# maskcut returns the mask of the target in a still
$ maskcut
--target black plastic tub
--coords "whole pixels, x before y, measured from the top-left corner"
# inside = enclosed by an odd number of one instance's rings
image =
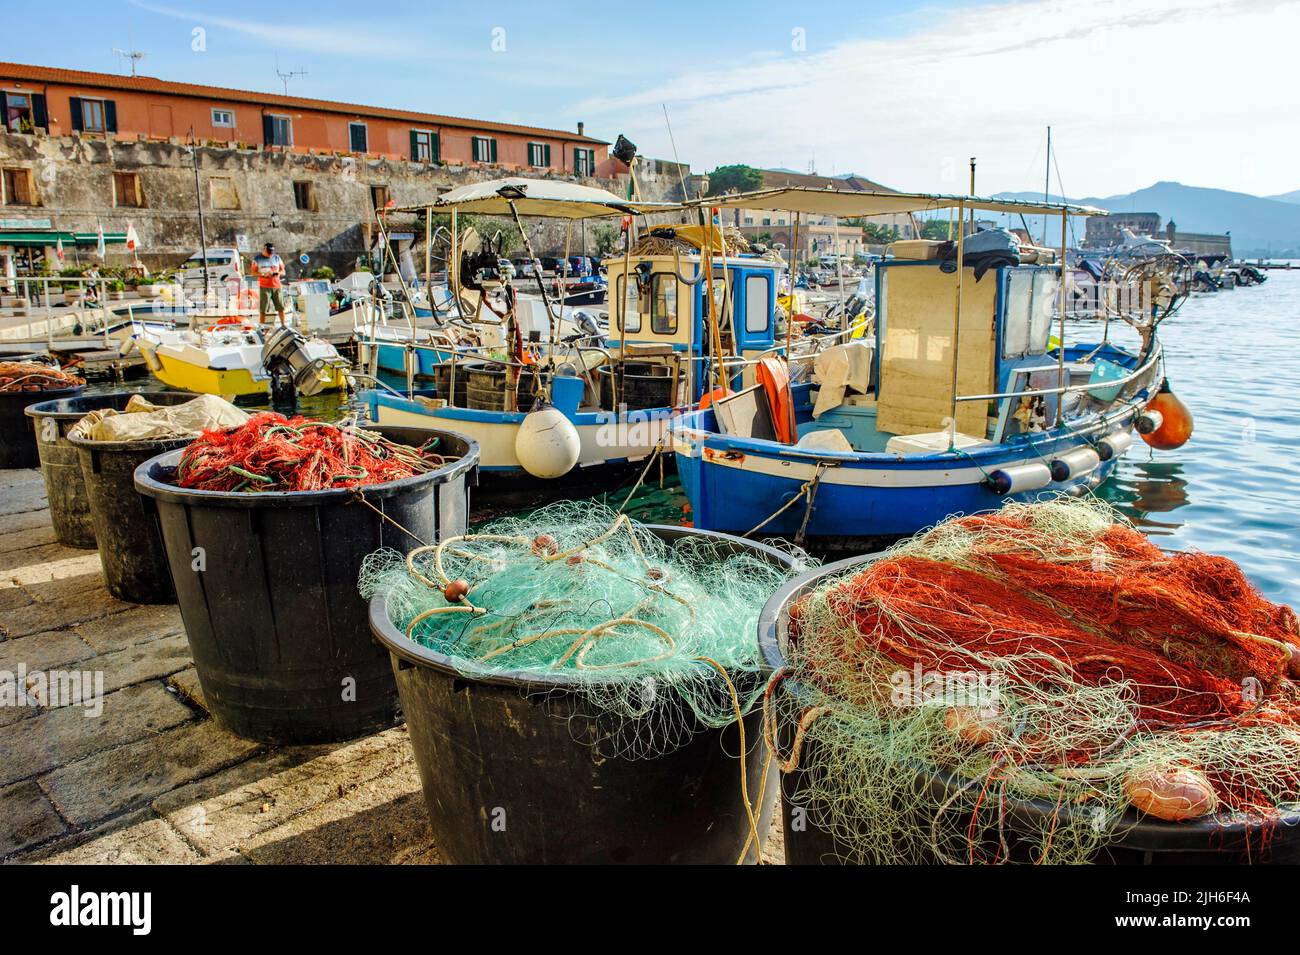
[[[1122,835],[1096,853],[1093,864],[1148,865],[1300,864],[1300,810],[1284,814],[1281,819],[1264,822],[1212,816],[1178,823],[1155,819],[1131,810],[1116,825]],[[816,744],[805,737],[800,755],[800,768],[781,777],[782,823],[787,864],[840,864],[853,858],[853,850],[817,824],[817,808],[800,800],[807,766],[815,765],[818,757]],[[868,564],[879,555],[840,560],[788,581],[770,598],[759,620],[759,643],[765,661],[774,672],[786,666],[788,606],[828,578]],[[1062,812],[1054,803],[1036,800],[1017,800],[1007,804],[1010,862],[1032,863],[1042,853],[1035,834],[1044,830],[1042,821]],[[900,766],[900,772],[915,772],[918,787],[930,787],[939,797],[954,793],[962,781],[947,773]],[[784,755],[793,738],[794,725],[778,723],[775,743]],[[799,696],[802,691],[797,681],[786,679],[777,684],[776,692]],[[930,827],[930,818],[917,819],[917,827]],[[989,845],[984,857],[992,858],[998,846]],[[792,707],[778,707],[776,713],[789,712]]]
[[[136,392],[114,392],[44,401],[26,408],[25,414],[32,419],[39,459],[56,540],[68,546],[91,549],[96,547],[96,532],[78,453],[67,437],[68,431],[89,412],[107,409],[122,411]],[[194,399],[194,394],[172,392],[141,393],[142,397],[157,405],[175,405]],[[159,446],[155,454],[167,449]]]
[[[721,730],[701,728],[684,745],[661,757],[633,759],[605,754],[592,745],[590,737],[601,732],[597,718],[585,705],[579,685],[563,675],[501,672],[474,678],[460,673],[448,657],[411,641],[389,618],[386,596],[371,600],[370,627],[390,654],[436,843],[444,860],[457,864],[593,864],[736,863],[751,831],[740,787],[739,730],[734,723]],[[749,797],[759,819],[758,833],[765,842],[775,804],[775,773],[760,798],[758,788],[766,758],[759,707],[744,719]],[[791,566],[790,556],[764,545],[724,535],[678,527],[650,526],[645,528],[667,541],[701,536],[759,555],[782,568]]]
[[[240,736],[263,742],[283,744],[342,741],[392,726],[398,719],[398,700],[387,653],[370,638],[366,603],[357,591],[358,572],[365,556],[384,546],[403,552],[465,530],[479,454],[477,443],[450,432],[371,426],[391,439],[417,445],[437,437],[439,454],[459,459],[427,474],[359,489],[367,503],[358,502],[353,491],[233,493],[183,489],[171,483],[181,452],[175,450],[143,462],[135,471],[135,487],[154,502],[168,563],[201,687],[209,710],[221,725]]]
[[[36,468],[40,462],[35,433],[32,424],[25,414],[26,408],[32,405],[62,398],[69,398],[80,394],[85,389],[83,385],[70,388],[54,389],[37,392],[0,392],[0,469]]]
[[[192,438],[163,439],[117,442],[99,442],[70,437],[78,460],[107,589],[116,599],[139,604],[167,604],[176,602],[176,594],[158,521],[156,503],[136,490],[135,472],[141,464],[165,452],[182,449],[192,442]]]

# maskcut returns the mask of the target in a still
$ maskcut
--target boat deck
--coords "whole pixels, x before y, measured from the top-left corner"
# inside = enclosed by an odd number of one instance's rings
[[[0,675],[71,670],[103,675],[102,712],[96,717],[80,705],[51,706],[32,696],[0,710],[0,813],[7,823],[0,832],[0,862],[241,864],[314,863],[440,863],[427,822],[419,778],[404,726],[343,744],[277,748],[246,741],[219,728],[206,711],[177,606],[140,606],[115,600],[104,587],[98,553],[55,544],[39,470],[0,471]],[[765,848],[765,862],[784,861],[779,824]]]

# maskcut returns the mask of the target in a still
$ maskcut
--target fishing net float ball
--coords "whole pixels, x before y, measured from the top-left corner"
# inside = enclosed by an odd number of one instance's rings
[[[545,479],[558,478],[569,472],[578,462],[581,444],[577,430],[565,415],[553,406],[545,405],[530,412],[520,424],[515,441],[515,452],[521,466],[532,476]]]

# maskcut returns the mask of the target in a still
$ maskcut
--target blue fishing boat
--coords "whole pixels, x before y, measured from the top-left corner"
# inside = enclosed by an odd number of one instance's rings
[[[458,349],[432,365],[433,394],[379,388],[363,393],[372,419],[381,424],[450,429],[474,438],[481,448],[481,470],[490,475],[555,479],[581,469],[638,462],[666,445],[668,423],[678,408],[691,407],[723,379],[735,390],[753,381],[752,362],[776,349],[774,311],[780,260],[729,249],[717,223],[650,229],[638,240],[633,219],[645,213],[681,210],[680,206],[629,201],[597,189],[554,181],[514,178],[462,187],[440,197],[428,211],[452,214],[453,248],[457,248],[460,213],[581,219],[624,215],[626,251],[605,261],[613,299],[608,328],[574,328],[578,312],[565,309],[540,282],[538,299],[524,299],[500,272],[496,254],[460,255],[451,278],[467,324],[497,336],[494,345],[469,353]],[[711,356],[720,353],[724,327],[728,357],[720,374]],[[433,350],[417,341],[409,346],[416,352]]]
[[[1141,298],[1129,317],[1140,333],[1141,347],[1125,349],[1109,339],[1109,322],[1101,342],[1065,344],[1060,256],[1046,249],[1019,249],[1009,233],[965,235],[965,215],[972,209],[1067,216],[1105,213],[1081,207],[942,196],[832,193],[789,189],[729,197],[721,204],[846,217],[950,209],[958,224],[953,242],[901,242],[876,266],[874,334],[835,346],[792,370],[785,388],[755,386],[680,416],[671,425],[672,449],[697,528],[858,546],[911,534],[954,514],[995,510],[1005,502],[1058,492],[1081,494],[1103,482],[1133,441],[1133,431],[1160,428],[1159,413],[1146,410],[1160,383],[1161,350],[1154,329],[1173,304]]]

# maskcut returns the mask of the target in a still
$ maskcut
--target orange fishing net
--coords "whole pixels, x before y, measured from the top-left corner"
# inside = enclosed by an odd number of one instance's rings
[[[77,387],[85,384],[85,380],[77,375],[62,371],[57,366],[36,362],[0,362],[0,392],[36,392]]]
[[[243,426],[226,431],[208,431],[184,450],[178,468],[178,482],[182,487],[216,491],[309,491],[357,487],[396,481],[443,466],[444,458],[432,452],[436,438],[418,449],[387,440],[378,433],[351,426],[338,426],[298,416],[288,418],[272,411],[253,415]]]
[[[1232,560],[1202,553],[1167,554],[1101,507],[1061,500],[947,521],[853,572],[826,581],[790,606],[786,678],[803,689],[783,702],[817,756],[804,770],[808,797],[827,825],[869,857],[902,862],[936,855],[978,857],[1004,836],[1008,800],[1039,800],[1058,807],[1045,817],[1043,860],[1084,861],[1115,831],[1125,810],[1135,807],[1171,822],[1226,810],[1269,821],[1300,801],[1300,624],[1291,608],[1265,600]],[[908,770],[923,766],[944,769],[970,786],[931,800]],[[1200,806],[1181,805],[1177,784],[1205,788]],[[934,820],[919,836],[914,828],[917,817]],[[904,848],[888,857],[881,840]]]

